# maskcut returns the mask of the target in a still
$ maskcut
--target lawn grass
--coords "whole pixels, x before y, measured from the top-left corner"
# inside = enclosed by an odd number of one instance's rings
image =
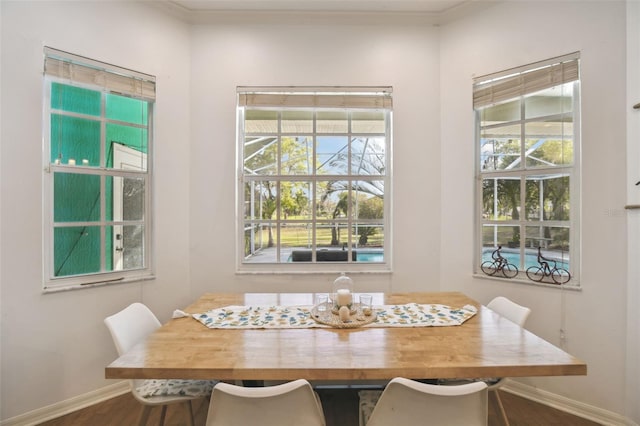
[[[281,247],[310,247],[311,245],[313,236],[311,230],[304,226],[287,225],[286,227],[282,227],[280,233],[280,243]],[[339,238],[340,244],[331,246],[332,235],[331,228],[327,227],[316,228],[316,238],[318,247],[341,247],[348,242],[348,238],[347,231],[342,227]],[[369,236],[366,246],[381,247],[384,243],[384,235],[380,232]],[[261,232],[262,239],[264,247],[268,243],[269,233],[268,228],[265,227]],[[359,239],[359,235],[352,235],[352,243],[358,243]],[[256,234],[256,241],[260,241],[260,232]],[[273,232],[274,239],[276,236],[274,227]]]

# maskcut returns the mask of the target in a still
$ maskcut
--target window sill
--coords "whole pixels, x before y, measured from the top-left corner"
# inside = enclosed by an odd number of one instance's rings
[[[565,285],[546,283],[535,282],[527,279],[517,278],[504,278],[494,277],[483,274],[474,273],[472,276],[477,279],[504,282],[522,285],[521,284],[547,288],[575,291],[583,291],[578,282],[574,283]]]
[[[43,290],[44,294],[54,293],[77,290],[99,287],[133,283],[138,282],[154,280],[156,275],[150,274],[148,275],[123,277],[119,277],[97,281],[92,281],[75,283],[51,285],[51,282],[45,284]]]
[[[344,273],[352,275],[375,274],[392,274],[392,269],[388,265],[383,268],[370,268],[364,269],[350,268],[343,265],[336,265],[336,267],[328,269],[326,268],[319,269],[310,267],[310,265],[303,269],[301,268],[281,268],[266,269],[263,264],[261,269],[244,267],[236,270],[236,275],[334,275]]]

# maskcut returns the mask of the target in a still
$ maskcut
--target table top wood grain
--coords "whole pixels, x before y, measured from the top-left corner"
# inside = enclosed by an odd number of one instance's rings
[[[385,380],[400,376],[410,378],[453,378],[587,375],[586,363],[530,332],[521,328],[465,295],[457,292],[374,294],[374,304],[435,303],[458,308],[470,304],[479,308],[478,314],[459,326],[435,327],[369,328],[342,329],[332,328],[285,329],[209,329],[191,317],[171,319],[148,338],[105,368],[105,378],[165,378],[243,380],[291,380],[301,378],[312,380]],[[183,311],[190,313],[202,313],[214,308],[232,305],[279,305],[286,306],[313,305],[312,293],[228,294],[207,293]]]

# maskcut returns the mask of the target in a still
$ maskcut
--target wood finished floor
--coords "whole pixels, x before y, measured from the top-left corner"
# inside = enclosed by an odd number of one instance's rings
[[[136,425],[141,405],[128,393],[123,395],[53,420],[40,424],[44,426],[123,426]],[[506,392],[500,391],[501,398],[512,426],[596,426],[599,424],[531,401]],[[318,389],[321,398],[328,426],[358,426],[358,403],[357,390],[351,389]],[[182,407],[173,405],[168,408],[165,426],[187,426],[185,411]],[[193,406],[196,426],[205,426],[207,407],[206,400],[195,400]],[[504,424],[496,413],[490,398],[489,409],[489,426],[496,426]],[[157,425],[160,417],[160,408],[154,408],[147,425]]]

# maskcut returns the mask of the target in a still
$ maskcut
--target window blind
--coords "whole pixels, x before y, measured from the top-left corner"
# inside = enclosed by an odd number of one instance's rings
[[[342,88],[338,87],[316,88],[281,88],[275,87],[259,88],[237,87],[238,105],[242,107],[262,107],[267,108],[271,107],[284,108],[342,108],[365,109],[392,109],[392,91],[391,87],[363,88]]]
[[[155,100],[155,77],[150,75],[93,60],[51,48],[45,47],[45,57],[44,74],[76,83],[100,87],[106,91],[147,100]]]
[[[574,53],[560,57],[526,66],[526,70],[515,69],[485,76],[474,79],[473,92],[473,105],[475,109],[498,103],[512,99],[579,79],[579,53]]]

